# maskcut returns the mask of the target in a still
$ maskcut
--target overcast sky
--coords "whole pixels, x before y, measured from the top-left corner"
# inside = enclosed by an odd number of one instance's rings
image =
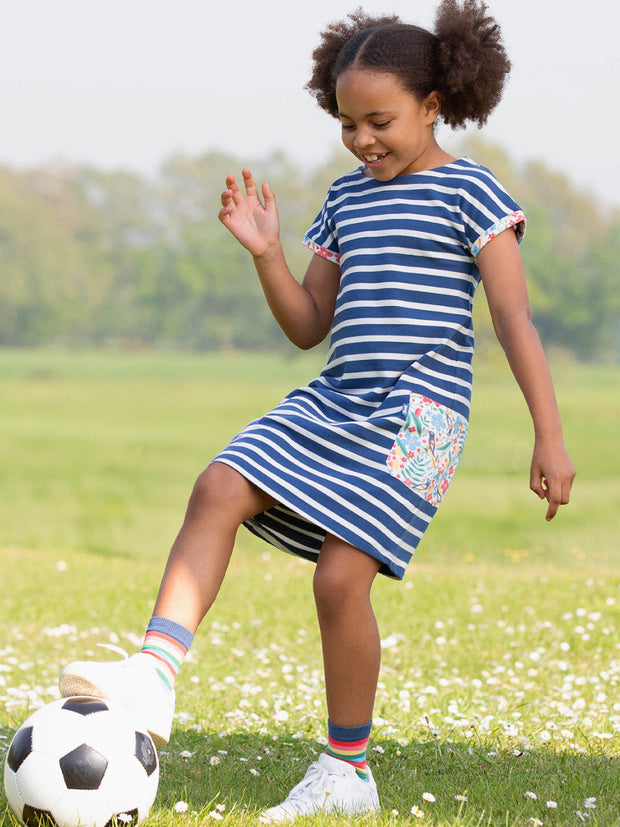
[[[327,158],[339,141],[339,125],[320,110],[303,88],[309,73],[311,52],[325,23],[341,18],[361,4],[358,0],[184,0],[0,0],[2,11],[0,34],[0,163],[24,167],[60,158],[151,173],[166,156],[179,149],[193,154],[221,148],[247,159],[259,157],[278,147],[294,160],[308,165]],[[489,9],[500,23],[513,68],[505,95],[482,134],[505,147],[516,160],[540,159],[584,189],[590,189],[607,204],[620,206],[620,166],[618,162],[620,79],[620,4],[614,0],[589,0],[578,14],[576,3],[547,0],[488,0]],[[436,0],[371,0],[362,7],[369,12],[393,12],[412,22],[432,28]],[[445,144],[455,133],[443,127],[438,135]]]

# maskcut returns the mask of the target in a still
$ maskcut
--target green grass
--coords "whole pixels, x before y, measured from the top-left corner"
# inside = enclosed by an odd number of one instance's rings
[[[380,791],[384,813],[364,820],[368,824],[413,823],[440,825],[617,825],[620,814],[620,549],[617,541],[620,476],[616,433],[620,399],[619,373],[612,368],[563,364],[554,370],[568,444],[578,469],[572,503],[547,525],[543,505],[527,488],[531,429],[523,401],[506,369],[480,364],[468,445],[451,490],[402,584],[381,579],[373,594],[383,640],[383,659],[370,758]],[[321,358],[311,354],[288,359],[262,355],[204,356],[0,351],[0,752],[28,711],[55,698],[56,673],[69,659],[102,655],[96,643],[114,642],[133,651],[139,644],[170,544],[176,534],[194,477],[237,430],[319,369]],[[171,744],[161,752],[161,789],[147,824],[168,826],[210,823],[215,812],[231,825],[253,825],[260,810],[280,800],[322,748],[325,720],[320,646],[310,587],[312,565],[281,554],[243,531],[220,597],[200,630],[178,685],[178,710]],[[0,795],[0,824],[14,824]],[[187,813],[174,812],[178,801],[188,802]]]

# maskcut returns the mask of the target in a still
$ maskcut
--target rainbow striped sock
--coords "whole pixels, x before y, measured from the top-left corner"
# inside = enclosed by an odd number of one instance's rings
[[[328,745],[325,751],[330,755],[353,765],[358,776],[364,781],[368,781],[368,772],[366,760],[366,752],[372,726],[372,722],[358,727],[342,727],[334,724],[328,720]]]
[[[193,634],[183,626],[165,618],[155,616],[151,618],[147,628],[141,652],[154,656],[158,661],[157,671],[162,681],[169,690],[173,690],[178,672],[193,641]]]

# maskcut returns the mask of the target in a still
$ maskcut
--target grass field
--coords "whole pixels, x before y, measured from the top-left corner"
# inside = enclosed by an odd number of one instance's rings
[[[572,502],[548,525],[543,504],[527,489],[532,426],[511,375],[494,358],[479,365],[470,432],[464,457],[446,501],[425,537],[403,583],[378,582],[373,593],[382,636],[383,661],[370,756],[382,799],[383,814],[363,820],[369,824],[414,823],[440,825],[618,825],[620,821],[620,524],[619,376],[617,368],[558,364],[554,370],[567,441],[578,470]],[[114,642],[132,651],[139,646],[168,550],[178,528],[194,478],[223,444],[249,421],[320,369],[321,356],[226,355],[218,356],[0,351],[0,753],[28,711],[55,698],[57,672],[69,659],[102,655],[96,644]],[[178,684],[178,711],[171,743],[161,754],[161,785],[148,825],[254,824],[260,810],[280,800],[323,746],[325,723],[320,647],[311,594],[311,565],[282,554],[242,532],[221,596],[200,630]],[[14,824],[0,794],[0,824]]]

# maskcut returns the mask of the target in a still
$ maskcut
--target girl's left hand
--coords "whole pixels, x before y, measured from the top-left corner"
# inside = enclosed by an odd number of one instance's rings
[[[545,520],[550,521],[556,514],[560,506],[569,503],[571,487],[576,473],[575,468],[563,443],[553,446],[549,446],[536,440],[530,474],[530,488],[541,499],[545,499],[548,503],[548,507]]]

